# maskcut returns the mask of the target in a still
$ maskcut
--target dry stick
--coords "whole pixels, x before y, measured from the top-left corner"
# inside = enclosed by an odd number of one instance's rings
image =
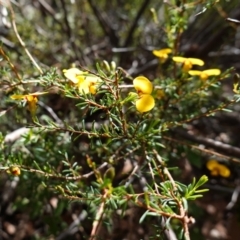
[[[38,0],[38,1],[43,8],[46,13],[50,14],[50,15],[59,26],[63,28],[62,30],[63,32],[67,32],[66,31],[63,27],[63,26],[62,22],[57,19],[56,15],[57,15],[54,9],[44,0]]]
[[[223,143],[219,141],[208,138],[205,138],[193,135],[190,134],[185,131],[181,130],[173,130],[176,132],[177,136],[182,137],[187,140],[193,141],[193,142],[205,145],[205,146],[213,148],[218,151],[220,151],[227,155],[236,157],[240,158],[240,148],[229,145],[230,144]]]
[[[110,22],[107,17],[108,16],[104,16],[102,12],[97,8],[98,5],[94,2],[96,1],[88,0],[87,0],[93,12],[97,19],[100,26],[107,37],[108,37],[111,44],[111,45],[115,46],[115,47],[119,45],[119,38],[117,35],[115,30],[112,26]]]
[[[20,168],[21,168],[21,170],[29,172],[41,174],[48,178],[56,179],[69,180],[79,180],[88,178],[93,175],[96,173],[93,171],[90,172],[83,175],[75,176],[68,176],[56,175],[44,172],[44,171],[39,170],[30,168],[26,166],[20,165],[13,165]],[[100,170],[107,166],[108,164],[109,163],[105,162],[99,166],[96,170]],[[5,170],[8,169],[5,167],[0,169]]]
[[[221,110],[225,109],[230,106],[237,102],[237,98],[233,99],[229,100],[231,101],[225,102],[218,107],[213,109],[210,109],[206,112],[193,117],[187,119],[181,120],[178,122],[171,122],[167,123],[167,127],[170,128],[171,128],[178,126],[182,126],[184,123],[188,123],[201,118],[210,116],[215,113],[218,112],[223,111]]]
[[[171,175],[167,168],[165,167],[165,163],[163,162],[161,157],[155,149],[153,151],[157,159],[163,167],[164,168],[164,172],[167,176],[171,183],[173,187],[173,190],[176,191],[177,189],[177,187],[174,180]]]
[[[185,240],[190,240],[189,227],[188,229],[189,217],[187,215],[185,210],[181,202],[179,201],[177,201],[179,206],[180,214],[182,217],[183,226],[184,232]]]
[[[188,216],[187,216],[182,204],[182,203],[175,198],[175,199],[179,206],[180,216],[181,214],[182,219],[181,219],[183,223],[184,232],[185,236],[185,240],[190,240],[189,232],[188,228],[188,224],[189,220]],[[171,183],[172,183],[173,189],[175,192],[177,189],[177,187],[174,180],[171,175],[167,168],[164,165],[164,161],[163,163],[162,159],[156,150],[154,149],[153,151],[156,156],[157,159],[164,168],[164,172],[167,176]]]
[[[148,160],[148,164],[150,171],[151,176],[154,183],[156,193],[159,195],[160,195],[159,191],[158,190],[158,186],[155,180],[155,179],[152,167],[149,161]]]
[[[182,221],[183,217],[183,216],[173,213],[164,212],[164,211],[156,209],[156,208],[150,206],[145,204],[141,201],[137,199],[138,200],[134,200],[134,203],[138,205],[140,207],[148,210],[152,212],[156,213],[160,216],[166,217],[169,218],[174,218],[179,220]],[[132,200],[132,197],[128,195],[127,198],[128,200]]]
[[[240,160],[238,159],[227,156],[214,151],[213,150],[205,149],[204,148],[193,145],[180,140],[175,139],[168,137],[164,136],[163,138],[169,141],[175,142],[180,144],[183,145],[188,146],[193,149],[196,149],[207,154],[215,155],[216,156],[227,159],[232,162],[234,162],[240,164]],[[211,147],[215,148],[212,146],[211,146]],[[206,146],[208,147],[207,144]]]
[[[84,130],[82,131],[78,131],[70,128],[66,128],[59,126],[40,125],[39,124],[39,128],[44,129],[42,130],[57,131],[61,131],[66,132],[73,133],[81,135],[85,135],[89,137],[91,136],[96,137],[101,137],[108,138],[112,135],[107,134],[109,133],[105,133],[89,132]]]
[[[2,47],[0,47],[0,53],[2,56],[8,63],[13,71],[20,82],[22,81],[22,79],[20,75],[19,75],[17,70],[16,68],[12,63],[10,59],[5,53]]]
[[[63,15],[64,25],[65,23],[64,31],[69,39],[70,43],[75,55],[75,58],[80,61],[81,59],[81,55],[84,55],[79,47],[78,48],[75,42],[77,41],[74,38],[73,32],[68,19],[68,13],[65,1],[64,0],[60,0],[61,6],[63,11]]]
[[[76,219],[72,222],[68,228],[61,233],[60,234],[57,238],[56,236],[56,240],[62,240],[67,239],[68,236],[69,238],[74,235],[78,230],[79,232],[79,226],[81,223],[82,222],[86,219],[88,215],[87,211],[83,210]]]
[[[99,208],[96,214],[96,217],[93,223],[92,228],[91,234],[89,240],[92,240],[96,238],[97,236],[98,230],[99,232],[99,227],[102,221],[103,213],[104,215],[104,210],[106,202],[106,199],[108,195],[108,192],[107,189],[102,198],[102,203],[101,203]]]
[[[20,36],[17,29],[15,20],[15,16],[14,11],[11,4],[11,1],[9,0],[9,5],[11,22],[14,32],[17,37],[20,44],[23,48],[31,61],[33,63],[40,73],[41,74],[43,74],[43,71],[42,70],[30,53],[26,47],[25,43],[24,42]]]
[[[173,230],[170,226],[167,227],[169,228],[164,230],[166,237],[170,240],[177,240],[177,238]],[[151,165],[149,161],[148,160],[148,164],[150,171],[151,176],[154,183],[155,188],[155,192],[160,196],[160,194],[158,190],[158,186],[155,180],[154,173]],[[163,216],[162,219],[161,224],[164,229],[166,225],[166,220]]]
[[[134,20],[133,21],[128,33],[128,34],[123,45],[123,47],[128,47],[131,43],[133,39],[133,36],[137,28],[138,23],[145,10],[146,10],[148,5],[149,5],[151,1],[149,0],[144,0],[138,11],[138,12]]]
[[[122,128],[125,136],[129,135],[128,134],[127,129],[127,122],[126,115],[124,111],[124,108],[123,108],[121,103],[120,102],[117,106],[118,110],[119,110],[120,118],[122,124]],[[120,89],[118,88],[119,84],[118,78],[118,74],[116,72],[115,77],[115,84],[117,88],[116,95],[116,99],[118,102],[121,98],[120,93]]]
[[[38,0],[38,1],[43,8],[49,13],[50,13],[52,17],[53,17],[56,22],[57,20],[59,24],[60,23],[55,17],[56,12],[55,11],[45,0]]]

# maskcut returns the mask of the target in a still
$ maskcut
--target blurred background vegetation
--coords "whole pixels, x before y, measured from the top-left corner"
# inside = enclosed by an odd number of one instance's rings
[[[159,65],[159,60],[152,54],[152,50],[171,47],[177,55],[199,58],[205,61],[206,68],[220,68],[223,73],[223,81],[212,85],[207,98],[188,100],[184,103],[187,107],[182,109],[173,106],[160,116],[165,119],[167,133],[161,138],[161,144],[165,146],[161,153],[168,161],[168,166],[176,168],[174,172],[174,180],[188,184],[194,179],[206,174],[210,179],[206,186],[210,190],[204,197],[189,203],[188,214],[195,219],[189,228],[192,239],[226,239],[239,240],[239,211],[240,205],[238,200],[240,174],[239,170],[240,156],[240,109],[236,99],[232,101],[233,93],[234,74],[240,72],[240,24],[226,20],[227,18],[240,19],[240,4],[238,0],[177,1],[137,0],[128,1],[84,0],[27,0],[11,1],[11,5],[7,0],[1,2],[0,36],[1,44],[1,103],[1,114],[0,118],[1,144],[0,157],[2,169],[0,177],[1,205],[1,239],[89,239],[98,202],[79,200],[82,196],[78,189],[94,194],[94,175],[77,181],[49,177],[41,173],[62,173],[74,176],[91,172],[91,165],[85,156],[91,156],[97,164],[103,163],[109,155],[113,155],[116,149],[103,149],[102,140],[90,139],[68,131],[34,131],[34,124],[27,109],[20,103],[18,107],[9,97],[14,94],[20,80],[32,84],[21,84],[18,90],[23,94],[40,91],[49,86],[50,93],[39,100],[37,114],[41,121],[47,123],[52,119],[59,124],[68,123],[71,127],[81,128],[78,119],[82,119],[83,111],[76,108],[77,100],[71,97],[67,98],[59,91],[57,81],[64,81],[62,70],[72,66],[83,67],[96,72],[96,63],[104,69],[103,59],[109,62],[115,61],[125,74],[124,82],[129,85],[132,81],[130,77],[141,75],[161,81],[167,72],[167,65]],[[124,216],[119,209],[105,211],[108,221],[101,224],[97,239],[175,239],[168,236],[159,218],[148,216],[143,223],[139,220],[146,210],[133,204],[126,204]],[[126,159],[115,166],[116,175],[112,186],[118,186],[127,179],[134,166],[132,162]],[[216,159],[228,167],[231,172],[230,177],[214,176],[205,165],[211,159]],[[102,111],[85,115],[85,125],[91,127],[94,120],[100,124],[105,120]],[[27,166],[18,177],[8,174],[6,168],[14,164]],[[132,179],[135,191],[141,193],[143,186],[141,177]],[[26,49],[30,52],[43,72],[36,68],[27,54]],[[216,114],[206,114],[208,109],[216,109]],[[185,123],[180,111],[189,117]],[[24,42],[19,41],[17,33]],[[225,108],[229,111],[217,111]],[[137,173],[144,175],[144,170]],[[192,90],[187,88],[186,94]],[[175,125],[174,121],[182,123]],[[132,119],[136,119],[133,112]],[[200,118],[199,111],[203,113]]]

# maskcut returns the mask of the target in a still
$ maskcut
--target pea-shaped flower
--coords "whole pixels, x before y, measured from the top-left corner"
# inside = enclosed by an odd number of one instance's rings
[[[195,65],[203,66],[204,64],[204,63],[201,59],[193,58],[186,58],[178,56],[174,56],[176,57],[173,57],[173,61],[177,62],[178,63],[182,63],[182,68],[184,72],[188,72],[191,68],[192,70],[192,66]]]
[[[221,74],[221,73],[220,69],[210,69],[202,71],[194,70],[190,70],[188,73],[192,76],[199,76],[201,80],[205,81],[206,80],[210,77],[208,76],[216,76]]]
[[[226,178],[230,176],[231,173],[228,167],[223,164],[220,163],[215,160],[209,160],[207,163],[206,168],[207,166],[207,168],[210,172],[212,176],[221,176]]]
[[[24,95],[13,95],[12,94],[11,99],[18,100],[24,100],[26,101],[28,105],[28,109],[30,112],[33,118],[35,116],[36,112],[38,99],[37,96],[40,95],[46,94],[48,92],[37,92],[35,93]]]
[[[101,79],[92,74],[87,73],[89,72],[84,72],[76,68],[71,68],[67,70],[65,69],[64,68],[63,72],[66,78],[70,80],[72,82],[77,86],[80,93],[83,94],[83,93],[88,94],[88,93],[95,94],[98,86],[101,81]]]
[[[142,113],[150,111],[155,105],[155,101],[151,94],[153,90],[153,86],[151,82],[145,77],[143,76],[138,76],[140,77],[136,77],[133,81],[134,88],[135,88],[137,92],[136,107],[138,111]]]
[[[71,68],[69,69],[64,69],[63,72],[65,77],[74,83],[77,84],[82,81],[84,81],[84,74],[88,73],[86,72],[84,72],[76,68]]]
[[[19,167],[15,166],[11,166],[10,168],[9,166],[9,170],[8,168],[7,173],[11,174],[15,176],[19,176],[21,173],[21,171]]]
[[[159,58],[161,63],[167,62],[166,61],[169,56],[169,54],[173,51],[169,48],[165,48],[163,49],[157,50],[153,50],[152,52],[155,56]]]

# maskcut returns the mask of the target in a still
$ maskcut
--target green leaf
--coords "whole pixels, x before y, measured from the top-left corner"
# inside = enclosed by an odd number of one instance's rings
[[[143,222],[147,216],[149,212],[149,210],[148,210],[146,211],[145,211],[143,215],[141,217],[139,221],[140,224],[143,223]]]
[[[208,181],[208,177],[205,175],[203,175],[198,181],[195,186],[195,190],[196,189],[203,185]]]

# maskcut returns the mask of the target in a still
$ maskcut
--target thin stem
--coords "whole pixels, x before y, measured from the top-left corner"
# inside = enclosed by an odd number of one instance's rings
[[[11,1],[9,0],[9,5],[7,6],[9,6],[11,21],[12,26],[15,34],[20,44],[23,48],[26,53],[31,61],[40,73],[41,74],[43,74],[43,71],[42,70],[35,60],[26,47],[26,45],[20,36],[18,32],[15,20],[15,16],[14,11],[12,7]]]
[[[17,167],[18,167],[22,170],[28,172],[35,173],[43,175],[48,178],[56,179],[61,180],[75,180],[86,179],[95,174],[95,171],[92,171],[86,174],[77,176],[64,176],[58,175],[47,173],[43,171],[35,169],[33,169],[27,166],[19,165],[13,165]],[[105,162],[99,166],[96,170],[100,170],[106,167],[108,164],[109,163]],[[1,167],[1,169],[5,169],[4,170],[8,169],[8,167]]]
[[[100,205],[96,214],[96,217],[93,223],[92,228],[91,234],[89,240],[92,240],[96,238],[97,236],[97,234],[99,230],[100,225],[102,221],[103,216],[106,203],[106,200],[109,194],[108,190],[106,190],[102,198],[102,203]]]
[[[171,183],[173,187],[173,190],[176,191],[177,189],[177,187],[174,180],[171,175],[167,168],[165,167],[165,163],[163,162],[161,157],[155,149],[153,151],[158,161],[159,161],[163,168],[164,173],[166,174]]]
[[[19,75],[17,70],[16,68],[12,63],[10,59],[5,53],[2,47],[0,47],[0,53],[2,56],[8,63],[13,71],[20,82],[21,83],[22,83],[22,79],[20,75]]]

